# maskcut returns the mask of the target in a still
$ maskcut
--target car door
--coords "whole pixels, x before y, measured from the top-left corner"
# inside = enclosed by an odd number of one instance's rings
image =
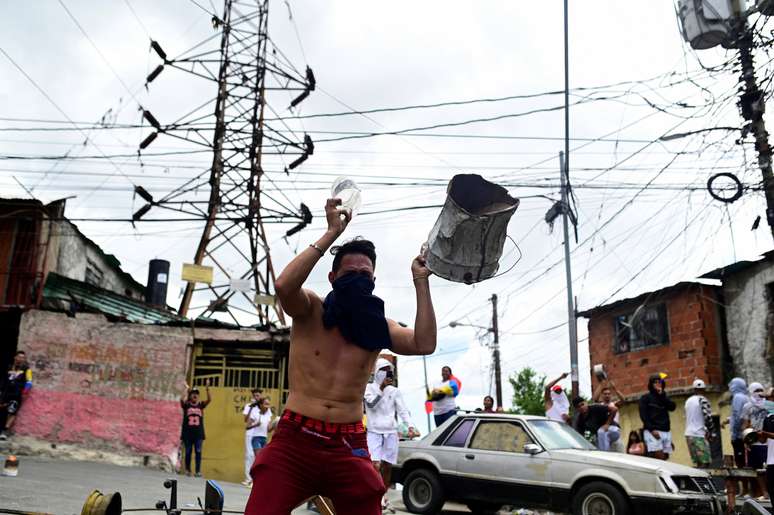
[[[530,454],[525,451],[525,445],[536,443],[520,422],[512,420],[491,420],[481,419],[477,424],[467,446],[466,451],[457,461],[457,474],[460,479],[464,478],[480,492],[481,500],[493,502],[513,504],[522,507],[544,507],[550,504],[548,492],[551,479],[549,466],[550,460],[548,453]]]
[[[452,430],[445,435],[434,442],[432,453],[436,460],[440,468],[439,472],[443,485],[444,489],[447,493],[457,491],[461,486],[458,480],[456,470],[459,457],[463,455],[466,451],[466,446],[476,422],[475,418],[465,418],[460,420],[454,425]]]

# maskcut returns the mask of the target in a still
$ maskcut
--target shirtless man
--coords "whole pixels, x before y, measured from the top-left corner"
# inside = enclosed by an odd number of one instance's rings
[[[328,277],[334,289],[324,300],[302,286],[317,263],[345,229],[350,219],[350,212],[340,208],[341,199],[329,199],[325,207],[328,229],[320,239],[295,257],[275,281],[275,289],[285,312],[292,318],[289,370],[290,391],[286,406],[272,440],[258,457],[252,470],[253,488],[245,510],[245,515],[286,515],[309,496],[322,495],[331,499],[337,515],[375,515],[381,513],[380,504],[386,486],[371,464],[365,430],[362,424],[363,392],[380,350],[387,347],[397,354],[412,355],[430,354],[435,351],[437,331],[428,280],[430,274],[421,255],[414,259],[411,266],[416,295],[417,310],[414,330],[402,327],[394,321],[384,318],[382,301],[372,295],[376,255],[371,241],[355,239],[339,247]]]

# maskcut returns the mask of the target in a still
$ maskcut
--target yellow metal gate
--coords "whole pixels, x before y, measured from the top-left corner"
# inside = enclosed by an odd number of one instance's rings
[[[206,478],[237,482],[244,480],[245,438],[243,407],[252,400],[251,388],[263,388],[263,394],[270,397],[273,412],[278,415],[287,398],[287,357],[271,350],[240,347],[215,346],[197,342],[194,349],[193,364],[193,385],[200,388],[202,397],[206,398],[204,387],[209,383],[212,401],[206,409],[204,418],[206,439],[203,448],[202,472]]]

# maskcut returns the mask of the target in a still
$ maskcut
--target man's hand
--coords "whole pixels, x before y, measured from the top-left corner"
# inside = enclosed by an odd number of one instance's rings
[[[562,380],[568,377],[569,375],[569,373],[567,372],[561,373],[560,380]]]
[[[419,279],[425,279],[429,277],[432,273],[426,266],[426,258],[422,255],[418,255],[412,262],[411,267],[412,275],[414,280]]]
[[[342,234],[351,220],[351,212],[346,209],[342,209],[336,206],[342,205],[342,200],[337,198],[326,200],[325,212],[328,225],[328,231],[336,236],[338,236]]]
[[[380,386],[380,389],[383,390],[388,386],[393,384],[393,378],[389,377],[386,377],[383,381]]]
[[[651,433],[654,438],[658,440],[660,440],[661,435],[660,435],[659,431],[655,430],[652,430]]]
[[[408,435],[407,435],[409,439],[415,438],[420,436],[420,432],[418,431],[413,427],[409,427],[408,430]]]

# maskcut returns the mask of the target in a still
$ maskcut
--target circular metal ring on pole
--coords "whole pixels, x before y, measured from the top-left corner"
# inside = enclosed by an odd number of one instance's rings
[[[741,198],[743,191],[743,187],[741,182],[734,174],[727,172],[712,174],[707,183],[707,188],[711,196],[717,200],[726,203],[732,203]],[[735,190],[731,196],[725,196],[720,195],[715,191],[713,189],[713,182],[720,178],[726,178],[731,180],[735,186]]]

